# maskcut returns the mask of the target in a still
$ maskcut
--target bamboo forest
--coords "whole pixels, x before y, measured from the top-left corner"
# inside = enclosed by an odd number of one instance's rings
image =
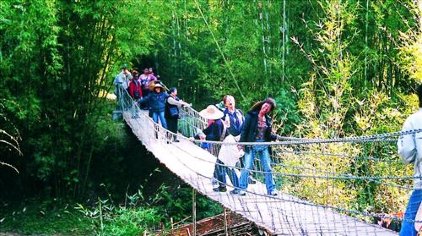
[[[341,235],[417,235],[422,227],[422,150],[422,122],[418,122],[422,97],[422,0],[68,0],[0,0],[0,235]]]

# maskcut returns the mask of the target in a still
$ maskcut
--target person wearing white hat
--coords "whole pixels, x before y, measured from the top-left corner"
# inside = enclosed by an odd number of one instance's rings
[[[222,120],[224,113],[220,110],[214,105],[210,105],[206,108],[199,112],[202,117],[208,120],[208,127],[199,134],[194,137],[198,139],[213,141],[222,141],[226,136],[226,128]],[[221,180],[220,176],[222,175],[218,174],[223,172],[222,168],[224,163],[217,159],[213,175],[215,179],[219,180],[218,183],[218,187],[213,188],[214,191],[219,192],[226,192],[227,190],[225,183]],[[218,155],[218,146],[214,146],[211,150],[211,153],[216,156]]]
[[[223,133],[224,126],[222,121],[221,118],[223,118],[223,112],[213,105],[209,105],[206,109],[201,110],[199,113],[202,117],[208,120],[208,126],[207,128],[203,130],[203,134],[207,137],[203,137],[205,139],[211,141],[220,141],[221,137]]]
[[[200,111],[199,114],[203,117],[210,120],[214,120],[221,119],[223,116],[224,115],[222,111],[221,111],[214,105],[209,105],[208,107]]]

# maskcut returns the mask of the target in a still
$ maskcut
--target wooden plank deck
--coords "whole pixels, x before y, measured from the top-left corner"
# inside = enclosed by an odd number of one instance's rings
[[[327,208],[314,206],[293,196],[285,194],[280,194],[276,197],[271,197],[266,195],[265,185],[259,182],[253,185],[249,185],[247,196],[232,195],[228,192],[220,193],[213,191],[211,182],[216,158],[208,152],[186,139],[180,139],[180,143],[167,143],[163,135],[159,134],[157,139],[153,123],[147,116],[146,112],[142,111],[141,118],[132,119],[130,112],[123,112],[124,119],[131,128],[133,132],[148,150],[153,153],[156,158],[170,170],[202,194],[207,196],[211,199],[219,202],[226,207],[252,221],[276,235],[397,235],[397,233],[373,224],[369,224],[349,216],[339,213]]]

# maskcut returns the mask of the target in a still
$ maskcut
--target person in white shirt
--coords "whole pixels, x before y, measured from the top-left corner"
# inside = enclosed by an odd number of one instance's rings
[[[129,83],[132,78],[132,76],[128,69],[126,64],[121,67],[121,72],[116,76],[114,80],[115,90],[114,92],[116,96],[117,100],[117,105],[116,110],[122,110],[123,99],[125,91],[128,91]]]
[[[404,216],[400,233],[401,236],[408,236],[419,235],[415,227],[415,217],[422,200],[422,131],[422,85],[419,85],[416,91],[419,101],[419,109],[407,118],[403,126],[402,131],[409,131],[409,134],[404,134],[400,136],[397,143],[399,155],[405,163],[412,164],[414,165],[414,183],[413,190],[408,203]]]
[[[116,77],[114,83],[116,85],[120,85],[126,90],[128,89],[130,80],[133,78],[131,73],[129,71],[126,65],[123,65],[121,69],[121,71]]]

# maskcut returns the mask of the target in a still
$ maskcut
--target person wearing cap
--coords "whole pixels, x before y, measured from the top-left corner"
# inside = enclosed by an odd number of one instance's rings
[[[153,121],[158,124],[159,119],[163,128],[167,129],[167,123],[165,117],[165,113],[166,101],[169,95],[166,93],[164,88],[162,84],[157,82],[154,86],[154,90],[145,97],[139,100],[140,105],[141,104],[148,104]]]
[[[200,110],[199,115],[208,120],[208,124],[207,128],[204,129],[203,132],[206,136],[205,139],[211,141],[220,141],[221,138],[223,134],[224,125],[221,119],[224,115],[222,111],[221,111],[213,105],[209,105],[206,109]]]
[[[252,107],[246,116],[241,133],[240,142],[268,142],[276,140],[277,136],[272,133],[272,121],[268,114],[275,109],[276,105],[275,100],[271,98],[267,98],[266,100],[259,102],[252,106]],[[248,184],[249,173],[253,167],[255,157],[259,156],[261,164],[263,168],[267,193],[269,196],[276,196],[277,194],[275,183],[272,174],[270,154],[268,145],[253,145],[251,146],[247,145],[244,147],[245,155],[245,166],[241,171],[239,187],[234,189],[231,193],[233,194],[246,195],[246,191]]]

